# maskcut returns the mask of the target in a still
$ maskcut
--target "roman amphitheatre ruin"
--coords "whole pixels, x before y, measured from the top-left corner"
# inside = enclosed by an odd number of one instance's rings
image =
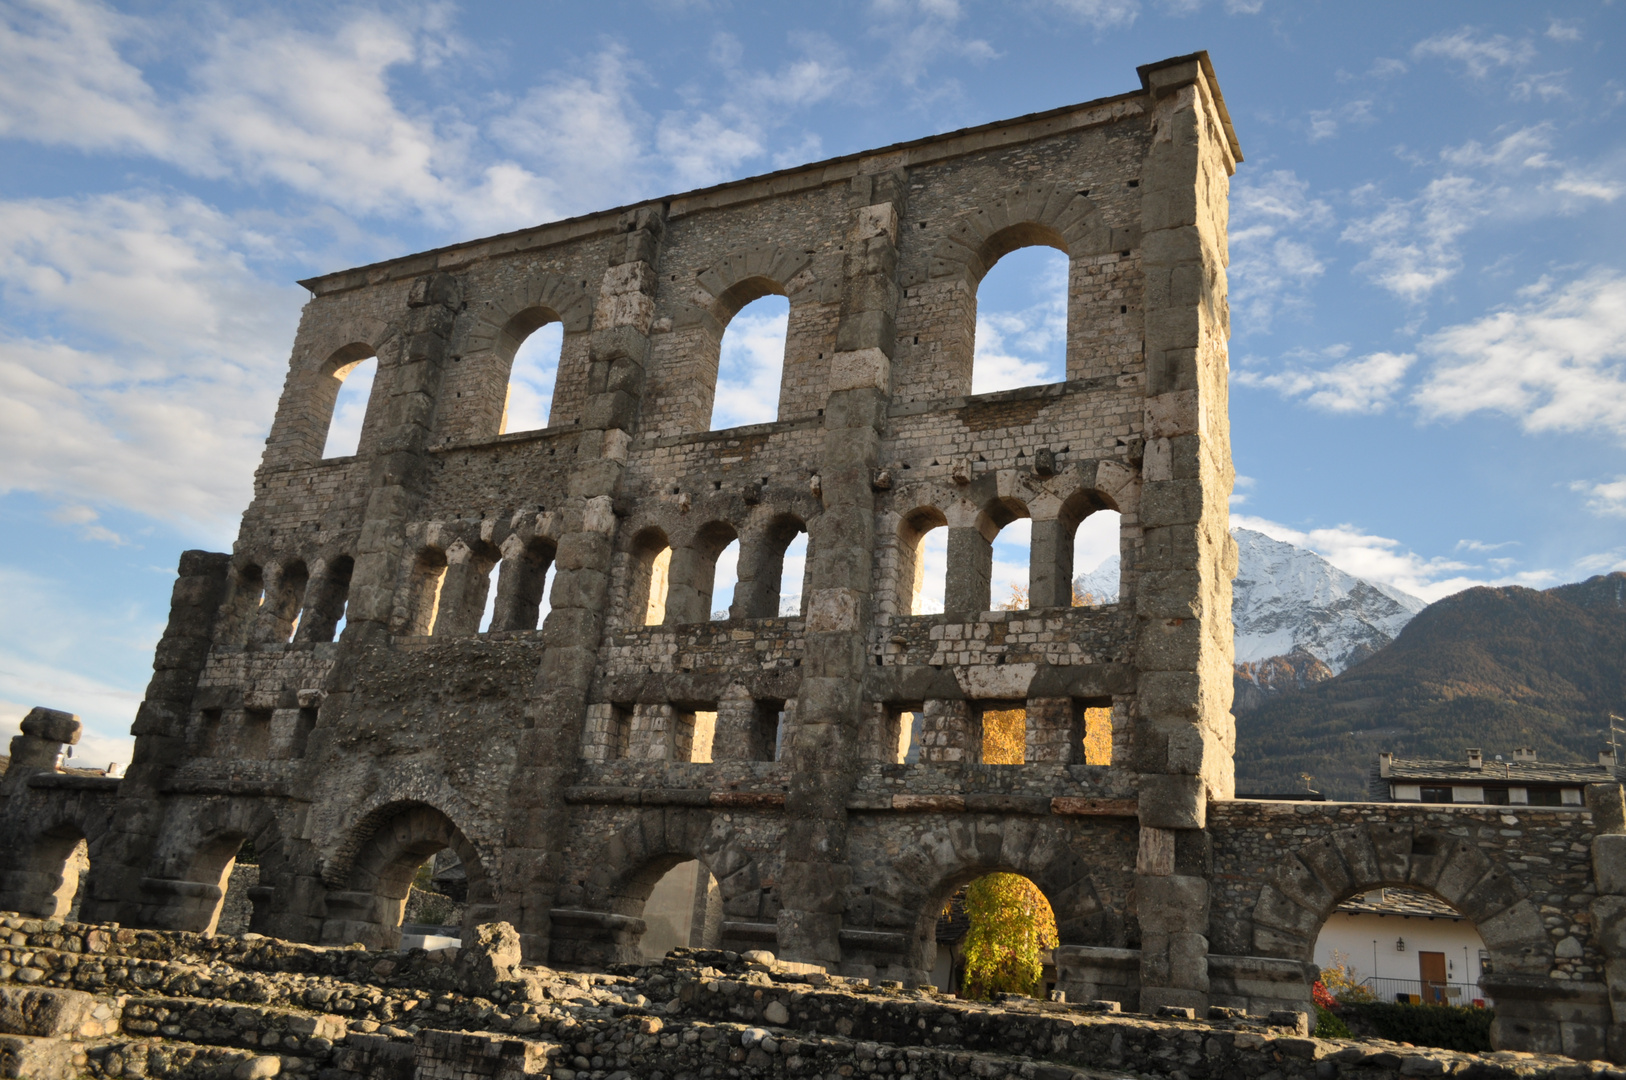
[[[1345,897],[1387,884],[1433,892],[1471,919],[1487,944],[1498,1047],[1626,1061],[1626,829],[1619,788],[1594,787],[1577,807],[1301,803],[1235,799],[1233,761],[1227,226],[1229,183],[1243,156],[1206,53],[1145,65],[1130,92],[313,278],[253,494],[231,553],[185,552],[123,776],[79,776],[53,767],[80,727],[68,712],[31,712],[0,787],[0,908],[37,920],[66,916],[77,892],[79,922],[206,934],[217,926],[226,877],[245,843],[258,855],[251,930],[296,944],[394,949],[412,876],[434,852],[455,851],[467,876],[466,928],[506,921],[529,962],[584,969],[636,962],[656,881],[690,861],[714,884],[719,950],[768,950],[797,970],[910,987],[930,983],[944,899],[996,869],[1029,877],[1056,912],[1058,987],[1069,1001],[1116,1000],[1127,1010],[1241,1008],[1257,1015],[1307,1007],[1317,928]],[[1003,255],[1038,244],[1067,258],[1065,382],[972,394],[978,283]],[[776,420],[711,431],[722,336],[742,306],[776,294],[790,307]],[[505,431],[510,369],[523,341],[553,323],[563,335],[547,427]],[[1096,514],[1115,516],[1122,571],[1115,603],[1072,605],[1074,534]],[[996,608],[992,540],[1021,518],[1031,530],[1028,607]],[[355,454],[322,456],[343,380],[366,362],[377,368]],[[1025,710],[1021,764],[982,762],[984,713]],[[921,614],[925,536],[947,533],[943,611]],[[739,552],[732,606],[713,617],[715,566],[729,544]],[[1110,724],[1110,760],[1086,760],[1085,723]],[[786,581],[787,549],[806,542],[805,575]],[[66,867],[82,840],[89,871]]]

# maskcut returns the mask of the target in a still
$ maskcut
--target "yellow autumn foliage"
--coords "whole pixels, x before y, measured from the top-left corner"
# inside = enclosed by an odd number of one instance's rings
[[[1024,876],[995,872],[973,881],[965,890],[965,908],[971,924],[964,945],[965,972],[962,993],[966,998],[989,998],[1002,992],[1036,996],[1042,975],[1042,951],[1056,947],[1058,939],[1055,918],[1050,905],[1038,888]]]

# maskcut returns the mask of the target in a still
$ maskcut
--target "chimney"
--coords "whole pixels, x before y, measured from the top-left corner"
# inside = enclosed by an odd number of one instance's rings
[[[1614,768],[1617,764],[1615,749],[1612,746],[1606,747],[1599,751],[1598,756],[1598,765],[1608,768]]]
[[[1480,770],[1483,768],[1483,756],[1480,748],[1473,748],[1466,748],[1467,765],[1469,769]]]
[[[1520,747],[1513,750],[1513,759],[1516,762],[1533,763],[1537,761],[1537,755],[1535,749],[1531,747]]]
[[[1385,751],[1379,753],[1379,765],[1380,777],[1386,778],[1391,776],[1394,756],[1392,752]]]

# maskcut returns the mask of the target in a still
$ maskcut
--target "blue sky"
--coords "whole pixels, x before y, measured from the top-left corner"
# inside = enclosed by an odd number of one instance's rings
[[[229,550],[277,395],[303,294],[295,279],[527,224],[1136,88],[1135,64],[1208,48],[1247,157],[1232,187],[1232,411],[1238,521],[1316,549],[1344,568],[1432,599],[1479,582],[1551,585],[1626,566],[1626,88],[1626,3],[1285,3],[1280,0],[871,0],[805,5],[688,2],[441,4],[0,3],[0,726],[37,702],[80,712],[89,726],[83,757],[128,760],[126,731],[146,680],[180,549]],[[1057,264],[1048,252],[1017,252],[994,269],[980,295],[977,389],[1047,380],[1059,362]],[[717,423],[745,422],[773,378],[775,310],[750,308],[731,333]],[[541,422],[550,376],[543,355],[515,400],[514,428]],[[1000,552],[1005,578],[1021,576],[1018,544]]]

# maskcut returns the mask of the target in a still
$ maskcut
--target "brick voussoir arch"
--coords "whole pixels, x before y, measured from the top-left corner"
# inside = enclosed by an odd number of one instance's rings
[[[524,336],[547,321],[558,320],[566,333],[579,333],[590,329],[593,313],[593,299],[582,280],[550,273],[537,276],[495,297],[481,301],[474,312],[474,322],[468,333],[467,348],[469,354],[502,350],[511,354]]]
[[[1502,971],[1545,973],[1553,961],[1553,947],[1535,906],[1514,874],[1464,838],[1409,824],[1362,824],[1342,829],[1283,858],[1269,872],[1252,912],[1254,953],[1261,956],[1311,961],[1317,934],[1338,903],[1357,893],[1386,886],[1405,886],[1430,892],[1453,906],[1473,923]]]
[[[761,887],[761,874],[754,856],[740,845],[732,829],[717,830],[712,810],[674,806],[640,812],[636,826],[616,832],[616,843],[589,882],[585,901],[590,908],[606,909],[612,914],[639,917],[655,883],[671,868],[690,859],[696,860],[718,881],[723,903]]]
[[[1106,225],[1094,203],[1085,196],[1060,184],[1040,184],[1022,187],[960,219],[934,247],[930,255],[929,276],[933,279],[960,278],[975,286],[997,259],[1015,248],[1037,244],[1056,247],[1075,258],[1135,248],[1141,240],[1138,227],[1114,229]]]
[[[731,251],[710,266],[696,272],[695,281],[698,287],[688,303],[678,304],[673,320],[677,326],[708,325],[717,334],[746,303],[770,293],[781,293],[794,300],[815,282],[811,272],[813,257],[811,253],[777,244],[763,244]]]
[[[897,914],[914,916],[910,947],[910,965],[925,967],[925,948],[943,902],[957,889],[986,874],[1000,872],[1020,874],[1037,886],[1052,906],[1061,945],[1101,944],[1103,909],[1087,861],[1071,848],[1065,832],[1041,818],[1007,815],[941,823],[920,836],[895,860],[885,882],[895,892],[883,896],[884,886],[869,898],[878,911],[888,906]]]

